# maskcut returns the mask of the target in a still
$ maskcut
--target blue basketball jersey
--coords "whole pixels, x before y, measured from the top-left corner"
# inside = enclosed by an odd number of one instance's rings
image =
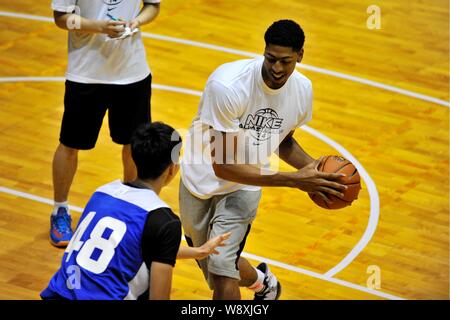
[[[135,188],[125,185],[118,180],[98,188],[89,201],[84,210],[74,234],[63,256],[61,266],[51,280],[47,288],[40,294],[43,299],[51,299],[58,296],[67,299],[94,299],[98,300],[109,299],[117,300],[128,299],[136,299],[149,289],[149,270],[144,261],[141,248],[142,236],[149,212],[159,208],[170,208],[152,190]]]

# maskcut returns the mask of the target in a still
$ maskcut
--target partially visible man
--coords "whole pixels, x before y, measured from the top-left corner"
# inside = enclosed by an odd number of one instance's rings
[[[55,246],[64,248],[72,237],[71,218],[68,208],[68,194],[77,169],[79,150],[88,150],[94,148],[107,109],[111,139],[116,143],[123,145],[122,154],[125,181],[132,181],[136,176],[136,169],[130,154],[130,138],[133,131],[139,124],[151,121],[150,103],[152,78],[140,32],[136,32],[127,37],[118,39],[123,35],[127,27],[133,30],[152,21],[158,15],[160,8],[160,0],[93,1],[89,0],[53,0],[54,19],[57,26],[68,31],[68,63],[65,88],[64,107],[59,143],[54,155],[53,162],[54,209],[51,215],[50,228],[50,241]]]

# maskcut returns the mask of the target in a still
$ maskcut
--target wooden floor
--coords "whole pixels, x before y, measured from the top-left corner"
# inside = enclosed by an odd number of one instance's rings
[[[337,142],[357,158],[373,180],[378,191],[380,215],[372,240],[352,262],[332,278],[322,275],[340,263],[357,244],[367,229],[373,201],[365,184],[358,201],[352,207],[336,211],[327,211],[315,206],[304,193],[286,188],[264,189],[262,203],[244,251],[266,259],[271,259],[297,268],[271,266],[283,285],[282,299],[384,299],[382,292],[406,299],[449,299],[449,107],[309,70],[301,71],[312,80],[314,87],[314,117],[309,126]],[[381,2],[381,30],[369,30],[366,26],[367,8],[373,1],[362,0],[338,1],[211,0],[163,1],[161,14],[154,23],[144,28],[146,32],[196,41],[254,53],[263,53],[263,32],[272,21],[289,17],[301,23],[306,33],[305,64],[367,79],[444,100],[449,100],[449,15],[448,0]],[[52,199],[51,161],[57,143],[63,106],[64,82],[20,82],[0,82],[0,186],[47,199]],[[0,191],[0,299],[36,299],[59,264],[63,251],[53,248],[47,240],[51,205]],[[63,77],[67,62],[67,34],[49,22],[2,16],[0,12],[0,80],[5,77]],[[201,90],[211,72],[221,63],[243,58],[239,55],[178,43],[146,38],[144,42],[156,84]],[[80,153],[79,169],[72,187],[70,203],[82,208],[97,186],[121,177],[120,149],[110,141],[107,126],[103,127],[96,150]],[[199,96],[154,89],[152,100],[152,116],[177,128],[187,128],[197,109]],[[194,261],[179,261],[175,269],[172,298],[177,299],[209,299],[211,295]],[[0,2],[0,11],[52,17],[48,1],[15,0]],[[332,147],[309,133],[298,130],[296,137],[305,149],[314,156],[338,153]],[[374,293],[366,290],[369,266],[378,266],[381,271],[381,288]],[[178,212],[178,179],[163,192],[162,197]],[[242,289],[243,298],[251,299],[250,291]],[[72,210],[76,222],[80,213]]]

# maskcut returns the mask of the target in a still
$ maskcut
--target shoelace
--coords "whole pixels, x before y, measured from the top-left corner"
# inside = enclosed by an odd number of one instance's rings
[[[261,291],[254,294],[261,297],[264,297],[269,291],[270,293],[270,288],[268,284],[268,282],[267,284],[265,280],[264,282],[265,288]]]
[[[58,232],[63,233],[67,233],[70,229],[70,221],[64,216],[59,216],[57,215],[53,220],[54,223]]]
[[[257,295],[264,296],[269,292],[270,292],[270,288],[271,287],[267,286],[266,287],[263,291],[256,293]]]

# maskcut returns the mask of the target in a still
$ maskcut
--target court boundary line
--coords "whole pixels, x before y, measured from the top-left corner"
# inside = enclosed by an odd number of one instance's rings
[[[351,153],[338,143],[316,130],[306,125],[305,125],[300,128],[315,137],[331,146],[342,154],[346,158],[352,162],[358,170],[361,177],[366,184],[370,200],[370,211],[367,225],[363,234],[357,243],[343,259],[333,267],[325,273],[325,276],[332,277],[334,276],[345,268],[361,253],[371,240],[377,228],[379,219],[380,208],[379,195],[375,184],[365,169],[355,157]],[[65,77],[11,77],[1,78],[0,76],[0,83],[6,82],[29,81],[33,81],[37,82],[42,81],[64,81]],[[152,84],[152,88],[192,95],[201,96],[202,92],[183,88],[157,84]]]
[[[363,84],[388,91],[414,98],[450,108],[450,101],[445,100],[390,85],[356,76],[351,75],[327,69],[301,63],[296,65],[306,70],[339,78],[354,82]],[[218,51],[244,56],[249,57],[256,57],[262,55],[249,52],[217,45],[196,41],[145,32],[141,32],[143,37],[158,40],[183,44]],[[6,17],[19,18],[47,22],[54,22],[53,18],[42,16],[27,14],[4,11],[0,11],[0,16]]]
[[[283,263],[276,260],[270,259],[245,252],[243,252],[241,256],[251,259],[262,262],[291,271],[318,279],[329,282],[349,288],[391,300],[406,300],[406,299],[395,295],[372,289],[343,280],[324,275],[319,273]],[[53,205],[53,200],[39,196],[5,187],[0,186],[0,192],[38,202]],[[83,212],[83,208],[70,205],[69,208],[74,211],[79,212]]]

